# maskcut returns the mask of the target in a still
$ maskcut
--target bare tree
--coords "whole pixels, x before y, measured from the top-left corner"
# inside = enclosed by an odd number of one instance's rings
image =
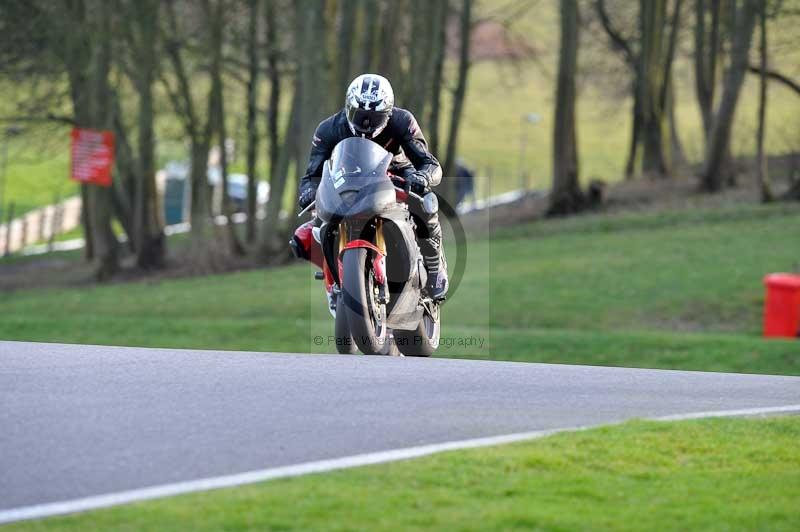
[[[706,139],[710,134],[711,130],[718,64],[718,59],[721,45],[720,38],[721,0],[699,0],[695,0],[694,51],[695,87]],[[707,19],[710,19],[710,29]]]
[[[470,44],[473,19],[472,14],[473,0],[462,0],[459,22],[459,59],[456,86],[453,96],[453,102],[443,170],[445,176],[451,176],[455,173],[458,137],[466,94],[469,70],[471,65],[470,58]],[[456,197],[455,180],[451,179],[445,183],[444,195],[453,201]]]
[[[284,203],[290,165],[293,161],[297,180],[304,174],[313,131],[324,111],[323,107],[330,81],[327,66],[329,62],[322,51],[328,36],[323,17],[324,0],[301,0],[296,2],[293,11],[295,44],[293,58],[297,67],[294,78],[293,97],[289,120],[275,170],[271,176],[271,194],[264,223],[262,243],[262,253],[269,261],[283,261],[287,256],[286,241],[292,227],[286,223],[280,223],[280,214]],[[296,186],[290,196],[292,206],[296,203]]]
[[[4,39],[0,41],[0,53],[4,73],[13,73],[16,79],[27,79],[35,84],[42,82],[63,88],[65,78],[71,113],[65,116],[58,99],[38,101],[34,97],[28,106],[37,109],[27,117],[35,120],[56,121],[79,127],[106,130],[114,128],[114,91],[110,79],[114,57],[112,53],[112,38],[113,6],[96,0],[60,0],[55,2],[34,1],[5,3],[0,6]],[[81,218],[86,244],[85,248],[86,258],[92,262],[97,280],[107,280],[119,270],[119,245],[111,226],[114,195],[113,188],[82,184],[80,191],[83,204]]]
[[[228,178],[228,158],[226,116],[224,102],[224,84],[222,76],[222,57],[223,37],[228,21],[228,7],[225,0],[204,0],[202,4],[209,37],[210,61],[208,69],[211,79],[211,91],[209,99],[209,115],[208,119],[217,137],[218,147],[220,155],[221,192],[221,210],[227,221],[225,225],[228,242],[232,254],[239,256],[245,255],[244,247],[240,241],[232,218],[233,208],[229,193]]]
[[[695,90],[702,120],[705,144],[706,148],[710,141],[717,90],[717,82],[719,75],[723,45],[723,21],[724,13],[734,7],[731,0],[695,0],[694,50]],[[729,147],[724,155],[720,166],[720,171],[723,181],[729,182],[733,181],[734,167]]]
[[[50,25],[53,40],[52,47],[63,63],[67,75],[76,126],[97,129],[113,129],[113,94],[109,79],[112,64],[111,27],[113,6],[105,2],[83,1],[77,0],[73,2],[59,2],[49,5]],[[84,233],[87,244],[87,255],[94,261],[96,278],[102,281],[110,278],[119,270],[119,244],[111,226],[113,192],[111,188],[89,185],[82,185]],[[75,27],[85,28],[84,32],[74,32]]]
[[[171,65],[171,76],[161,75],[161,81],[168,95],[174,111],[182,125],[190,144],[191,219],[191,234],[194,244],[192,248],[195,255],[207,255],[210,229],[209,217],[210,211],[208,177],[208,157],[212,134],[211,103],[210,93],[207,99],[208,110],[207,119],[204,124],[197,109],[198,103],[192,89],[192,83],[186,62],[188,36],[190,32],[178,22],[177,8],[175,0],[167,0],[165,4],[166,26],[163,30],[164,45]]]
[[[612,49],[621,54],[624,61],[632,74],[631,91],[633,103],[632,110],[630,141],[625,168],[625,177],[630,180],[634,175],[638,150],[640,143],[643,117],[642,112],[640,82],[640,61],[638,51],[634,50],[633,38],[625,38],[622,33],[612,22],[607,9],[605,0],[597,0],[594,5],[602,27],[608,37]]]
[[[433,48],[431,54],[433,58],[433,68],[430,97],[430,111],[426,122],[429,132],[430,149],[433,154],[438,154],[440,143],[440,130],[441,96],[444,86],[444,67],[447,48],[447,25],[449,17],[449,1],[441,0],[436,3],[436,12],[432,15],[436,18],[435,31],[435,37],[433,41]]]
[[[439,8],[445,0],[411,0],[411,12],[418,16],[418,20],[411,24],[411,34],[407,45],[408,65],[408,71],[403,80],[403,105],[420,118],[424,117],[429,103],[436,64],[436,54],[435,50],[438,31],[437,27],[442,18],[438,14]]]
[[[671,74],[680,27],[682,0],[674,0],[671,17],[668,13],[669,0],[639,0],[639,34],[627,38],[614,24],[608,12],[605,0],[596,0],[594,5],[599,20],[612,48],[620,53],[632,76],[631,91],[633,100],[630,142],[625,168],[626,178],[632,178],[641,159],[641,173],[662,177],[670,175],[673,162],[672,148],[680,143],[674,131],[674,121]]]
[[[335,87],[341,87],[343,91],[353,76],[352,66],[353,60],[353,45],[355,40],[357,13],[356,9],[358,0],[340,0],[338,18],[339,20],[337,42],[337,51],[338,61],[335,82]],[[338,101],[338,97],[334,99]]]
[[[154,121],[155,117],[153,87],[159,71],[159,32],[158,28],[159,2],[155,0],[126,1],[122,6],[127,20],[121,24],[130,56],[124,67],[138,95],[138,164],[134,170],[138,175],[133,181],[133,243],[137,256],[137,264],[143,268],[163,267],[165,257],[165,239],[158,201],[155,179],[156,171]],[[124,133],[125,127],[117,127],[118,135]]]
[[[247,199],[246,212],[247,216],[246,227],[246,242],[251,245],[256,241],[256,222],[257,192],[258,182],[256,176],[256,171],[259,137],[257,122],[257,114],[259,59],[258,26],[260,0],[248,0],[248,11],[249,19],[247,39],[247,51],[248,63],[246,107],[247,133],[246,161],[247,167]]]
[[[753,33],[762,0],[743,0],[742,7],[734,7],[734,17],[735,23],[730,54],[730,64],[725,79],[721,100],[713,118],[709,140],[706,150],[705,160],[701,174],[701,189],[710,192],[718,191],[722,186],[726,177],[723,172],[723,165],[729,149],[731,130],[740,92],[748,66],[748,57]]]
[[[377,49],[379,25],[373,22],[373,13],[375,9],[376,0],[359,0],[357,15],[360,25],[364,27],[364,37],[360,60],[360,73],[372,72],[375,68],[377,63]]]
[[[644,147],[642,170],[647,174],[664,176],[668,174],[665,137],[666,116],[660,97],[664,83],[662,61],[664,54],[663,46],[666,21],[666,0],[640,0],[640,25],[641,43],[639,84],[642,119],[641,133]]]
[[[398,21],[397,13],[402,13],[408,9],[407,0],[380,0],[380,7],[369,7],[370,11],[380,9],[380,17],[377,23],[380,27],[378,35],[378,54],[377,71],[396,84],[403,76],[402,66],[398,52],[401,46],[401,40],[403,28]],[[377,24],[373,19],[372,24]]]
[[[281,52],[279,46],[279,30],[277,26],[276,9],[276,0],[266,0],[265,13],[266,43],[267,72],[269,77],[270,91],[267,112],[267,134],[269,145],[269,171],[271,180],[275,175],[277,168],[279,152],[279,109],[281,98],[281,75],[279,69],[279,57]]]
[[[579,42],[578,7],[577,0],[560,0],[560,17],[561,23],[560,46],[556,94],[555,114],[553,128],[553,176],[548,215],[561,215],[575,212],[583,208],[584,198],[580,188],[575,118],[576,106],[576,86],[575,82]]]
[[[768,59],[767,36],[767,10],[766,1],[762,0],[759,11],[760,35],[759,51],[760,59],[759,94],[757,142],[756,173],[761,195],[761,200],[768,203],[774,199],[768,171],[766,155],[764,149],[764,141],[767,99],[767,81]]]

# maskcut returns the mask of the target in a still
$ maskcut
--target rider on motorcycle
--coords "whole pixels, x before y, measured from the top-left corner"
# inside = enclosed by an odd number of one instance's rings
[[[394,155],[389,172],[404,179],[412,192],[423,195],[441,182],[442,172],[439,162],[428,150],[427,143],[412,113],[407,110],[394,106],[394,94],[388,79],[374,74],[363,74],[354,79],[347,90],[344,108],[320,123],[313,137],[309,164],[306,173],[299,183],[299,206],[303,210],[314,201],[321,178],[324,164],[330,157],[335,146],[343,139],[358,136],[372,140]],[[448,280],[438,213],[427,214],[421,205],[410,205],[417,229],[417,238],[428,275],[426,291],[433,300],[444,299],[448,288]],[[410,196],[408,202],[419,201]]]

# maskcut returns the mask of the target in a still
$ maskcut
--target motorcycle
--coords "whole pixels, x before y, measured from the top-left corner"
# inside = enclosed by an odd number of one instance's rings
[[[337,352],[345,354],[362,353],[372,355],[400,354],[410,356],[430,356],[437,348],[440,336],[440,307],[424,291],[427,275],[416,238],[414,222],[408,201],[432,213],[438,208],[438,200],[431,191],[421,197],[407,188],[403,179],[387,172],[393,156],[377,144],[364,138],[354,137],[342,140],[334,149],[331,157],[325,164],[315,200],[301,215],[314,207],[317,220],[302,225],[289,242],[296,256],[309,260],[323,269],[314,276],[324,282],[330,311],[335,321],[334,330]]]

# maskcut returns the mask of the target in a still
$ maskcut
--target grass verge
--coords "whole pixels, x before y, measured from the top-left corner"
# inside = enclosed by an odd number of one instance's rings
[[[468,263],[465,275],[443,312],[443,344],[438,356],[724,371],[800,374],[797,340],[764,340],[759,336],[764,294],[762,279],[766,272],[792,270],[800,257],[800,241],[792,238],[790,228],[800,226],[800,209],[777,206],[729,210],[590,216],[531,224],[501,233],[490,240],[475,240],[467,246]],[[142,346],[301,352],[332,352],[336,348],[328,339],[333,330],[319,283],[312,279],[312,269],[301,263],[291,267],[185,279],[82,286],[66,289],[32,289],[0,294],[4,314],[0,324],[0,337],[4,339]],[[456,249],[450,248],[452,266]],[[37,275],[33,263],[28,272]]]
[[[12,525],[7,530],[481,530],[551,530],[602,529],[625,530],[797,530],[800,525],[796,504],[800,496],[800,453],[797,448],[800,431],[800,417],[761,419],[721,419],[671,423],[638,421],[581,432],[565,433],[539,440],[511,445],[445,453],[421,459],[276,481],[230,489],[188,495],[64,517]]]

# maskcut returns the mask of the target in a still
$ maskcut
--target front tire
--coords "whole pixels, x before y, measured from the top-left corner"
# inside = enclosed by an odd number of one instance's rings
[[[339,354],[355,354],[357,351],[357,347],[352,337],[347,319],[343,294],[340,293],[337,297],[335,323],[335,333],[336,349]]]
[[[387,355],[392,351],[386,324],[386,305],[378,303],[374,290],[374,277],[367,248],[354,248],[345,250],[343,257],[343,274],[341,298],[344,304],[345,316],[355,344],[366,355]]]

